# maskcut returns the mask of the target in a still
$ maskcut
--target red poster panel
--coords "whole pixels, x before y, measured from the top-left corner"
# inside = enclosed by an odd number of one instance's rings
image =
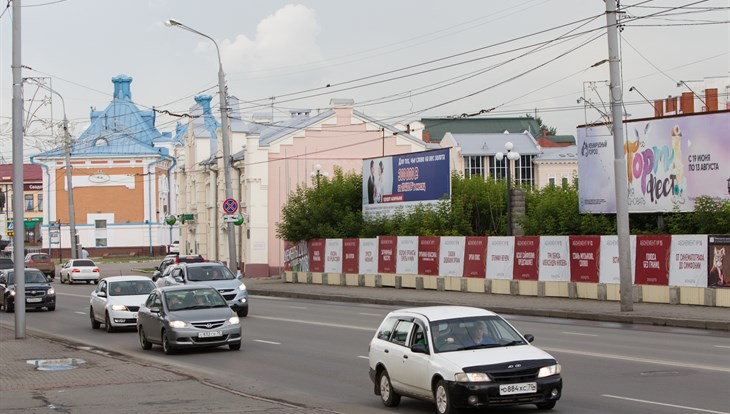
[[[464,277],[479,278],[486,278],[486,258],[487,238],[482,236],[466,236],[466,241],[464,259]]]
[[[438,276],[439,272],[439,257],[440,237],[436,236],[419,236],[418,244],[418,275],[433,275]]]
[[[656,285],[667,286],[669,269],[671,239],[671,235],[637,235],[636,250],[635,284],[644,285]]]
[[[396,260],[397,236],[378,236],[378,273],[396,273]]]
[[[570,274],[572,282],[582,282],[599,283],[600,247],[600,236],[569,236],[570,260]]]
[[[317,239],[308,241],[309,259],[309,268],[310,272],[324,272],[324,263],[325,251],[326,239]]]
[[[349,274],[359,274],[359,239],[355,238],[347,238],[343,240],[343,255],[342,272]]]
[[[513,280],[538,280],[538,270],[539,250],[540,240],[539,236],[519,236],[515,238],[515,251],[513,271]]]

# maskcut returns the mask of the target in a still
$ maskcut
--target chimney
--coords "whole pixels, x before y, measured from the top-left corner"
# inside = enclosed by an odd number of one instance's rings
[[[132,81],[131,77],[123,74],[112,78],[112,82],[114,83],[114,94],[113,98],[123,100],[131,100],[131,90],[130,85]]]
[[[677,97],[673,97],[669,96],[665,101],[665,114],[668,115],[673,115],[677,114]]]
[[[654,115],[656,118],[660,118],[664,116],[664,112],[663,101],[661,100],[655,100],[654,103]]]
[[[690,114],[694,113],[694,94],[691,92],[683,92],[680,99],[681,111],[684,114]]]
[[[718,111],[718,88],[709,88],[705,90],[705,102],[707,106],[706,111],[709,112],[713,112]]]

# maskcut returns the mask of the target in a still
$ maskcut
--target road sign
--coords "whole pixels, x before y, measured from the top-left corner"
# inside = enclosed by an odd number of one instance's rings
[[[236,213],[239,207],[238,202],[234,199],[231,198],[227,199],[223,202],[222,207],[224,212],[230,215]]]
[[[12,220],[8,220],[6,223],[7,227],[7,231],[14,231],[14,222]]]
[[[228,214],[223,216],[223,221],[227,223],[232,222],[230,223],[235,223],[242,219],[241,215],[239,214]]]

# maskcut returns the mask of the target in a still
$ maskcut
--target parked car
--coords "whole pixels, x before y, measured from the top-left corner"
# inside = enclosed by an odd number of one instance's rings
[[[56,298],[55,291],[44,274],[39,269],[34,269],[26,268],[24,273],[25,291],[25,303],[26,309],[37,308],[45,308],[49,311],[54,311],[56,307]],[[6,312],[13,312],[15,307],[16,287],[14,273],[13,269],[0,270],[0,307],[4,307]]]
[[[55,279],[55,264],[49,255],[44,253],[30,253],[25,256],[25,266],[29,268],[35,268],[41,270],[45,274],[50,277],[51,280]]]
[[[179,241],[175,240],[177,241],[174,241],[170,244],[168,246],[168,253],[172,254],[173,253],[179,253]]]
[[[5,269],[13,269],[14,267],[14,261],[10,258],[0,258],[0,270]]]
[[[60,279],[61,283],[67,283],[71,284],[77,281],[84,281],[88,283],[98,283],[101,277],[99,268],[91,259],[71,259],[63,265],[60,271]]]
[[[435,402],[438,414],[448,414],[460,408],[480,408],[527,404],[534,404],[540,409],[552,409],[561,396],[562,389],[561,367],[554,357],[531,344],[535,337],[531,335],[522,335],[502,317],[484,309],[455,306],[434,306],[399,310],[388,313],[369,344],[369,374],[374,386],[374,391],[388,408],[397,406],[403,396]]]
[[[156,281],[165,271],[168,267],[175,264],[186,263],[199,263],[208,261],[201,255],[190,255],[168,254],[163,260],[155,269],[153,276],[153,280]]]
[[[215,262],[206,262],[204,263],[191,263],[181,264],[173,267],[169,273],[164,277],[159,278],[156,283],[159,287],[179,285],[179,284],[198,285],[205,285],[213,287],[218,290],[225,299],[229,305],[240,317],[244,317],[248,315],[249,308],[248,293],[245,285],[242,281],[243,276],[238,276],[232,273],[225,265]]]
[[[98,329],[103,322],[108,333],[120,328],[136,328],[137,312],[156,285],[146,276],[114,276],[102,279],[90,296],[90,308],[89,313],[92,329]]]
[[[155,344],[161,345],[165,354],[171,354],[181,349],[227,346],[232,350],[239,350],[241,346],[242,330],[239,319],[228,306],[225,300],[216,289],[207,286],[191,285],[157,288],[152,291],[138,313],[137,325],[140,344],[143,349],[148,350]]]

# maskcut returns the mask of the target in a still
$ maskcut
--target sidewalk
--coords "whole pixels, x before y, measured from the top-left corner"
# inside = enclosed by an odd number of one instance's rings
[[[582,299],[520,296],[480,293],[469,293],[450,291],[424,290],[386,287],[379,288],[297,283],[286,283],[282,278],[249,278],[243,279],[251,295],[275,296],[348,302],[363,302],[393,305],[405,307],[437,305],[459,305],[481,307],[503,314],[523,315],[611,322],[631,324],[643,324],[676,327],[706,329],[730,332],[730,308],[644,303],[633,303],[633,312],[621,312],[619,302]],[[252,305],[255,310],[255,301]]]

